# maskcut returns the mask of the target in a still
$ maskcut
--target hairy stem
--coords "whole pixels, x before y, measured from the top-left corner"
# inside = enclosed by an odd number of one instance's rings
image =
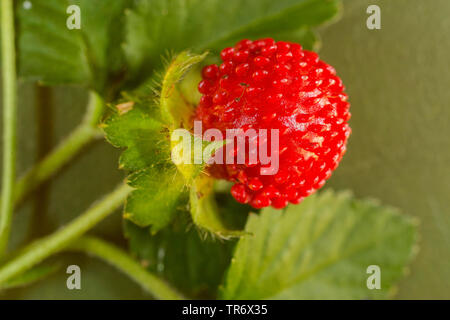
[[[91,92],[87,113],[82,123],[49,154],[27,172],[18,180],[14,190],[14,204],[16,205],[20,202],[40,185],[54,175],[87,145],[97,138],[102,136],[101,131],[97,126],[104,111],[104,102],[100,96],[93,92]]]
[[[73,241],[85,233],[92,228],[98,223],[111,214],[123,204],[127,196],[132,189],[125,184],[121,184],[118,188],[106,196],[66,226],[53,233],[30,244],[22,250],[9,261],[0,267],[0,285],[9,279],[22,273],[52,255],[59,252],[64,249]]]
[[[16,135],[17,109],[17,92],[15,50],[14,11],[12,0],[1,0],[1,35],[2,41],[1,45],[2,59],[3,99],[3,162],[2,183],[0,221],[0,257],[2,256],[7,247],[11,226],[13,209],[16,150]]]
[[[124,273],[132,279],[138,284],[142,286],[145,290],[158,299],[171,300],[177,300],[184,299],[182,295],[181,295],[162,280],[155,275],[149,272],[133,259],[125,252],[121,249],[100,239],[93,237],[84,236],[78,239],[71,244],[68,249],[71,250],[81,251],[104,260]]]

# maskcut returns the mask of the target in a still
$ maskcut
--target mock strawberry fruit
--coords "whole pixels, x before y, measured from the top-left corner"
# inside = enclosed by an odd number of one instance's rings
[[[272,205],[276,208],[283,208],[289,203],[297,204],[316,190],[322,187],[337,166],[346,150],[346,143],[351,131],[347,122],[350,118],[349,105],[341,79],[337,76],[334,68],[320,60],[316,53],[302,49],[299,44],[287,42],[276,42],[272,39],[263,39],[258,41],[242,40],[234,48],[225,48],[221,53],[223,64],[206,66],[202,73],[203,80],[199,84],[198,88],[202,96],[196,112],[196,119],[202,122],[203,129],[219,129],[225,138],[227,130],[242,129],[243,133],[252,130],[256,132],[268,131],[267,135],[258,135],[254,144],[247,138],[245,149],[236,145],[234,150],[225,152],[237,161],[212,165],[207,169],[214,177],[235,182],[230,194],[240,203],[248,203],[256,209]],[[259,158],[255,161],[249,161],[252,152],[258,154],[253,148],[261,148],[264,143],[272,158],[277,157],[278,163],[275,167]],[[273,129],[277,130],[277,149],[273,148],[274,140]],[[240,153],[245,153],[246,159],[244,163],[237,162]]]

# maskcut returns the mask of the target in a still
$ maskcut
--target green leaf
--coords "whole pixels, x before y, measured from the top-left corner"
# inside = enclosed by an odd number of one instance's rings
[[[399,1],[386,1],[381,4],[383,12],[394,13],[382,16],[382,29],[375,31],[360,27],[360,21],[365,21],[368,16],[366,10],[373,0],[346,1],[343,19],[321,34],[326,45],[321,52],[321,58],[333,64],[345,84],[351,105],[352,117],[351,121],[352,134],[343,160],[327,185],[337,189],[350,188],[360,197],[375,197],[386,203],[391,203],[405,212],[420,219],[421,223],[420,244],[421,249],[411,268],[411,273],[407,280],[400,283],[398,299],[450,299],[450,259],[442,259],[450,256],[450,124],[450,92],[449,88],[450,78],[449,65],[450,39],[447,28],[442,28],[442,21],[446,21],[450,7],[450,1],[440,1],[416,2],[419,6],[413,6],[399,19],[404,4]],[[427,21],[426,27],[417,21],[419,16],[422,21]],[[389,25],[397,25],[393,28],[385,28]],[[341,45],[351,42],[350,46]],[[421,40],[417,47],[417,39]]]
[[[193,54],[188,51],[184,51],[174,57],[171,62],[167,66],[162,80],[160,98],[159,102],[162,118],[169,127],[171,134],[171,159],[185,178],[186,182],[190,185],[203,169],[206,163],[216,150],[222,147],[225,142],[221,141],[212,141],[214,142],[203,141],[201,137],[192,134],[188,130],[192,131],[193,127],[193,118],[195,109],[194,105],[189,101],[193,99],[193,94],[188,98],[184,96],[182,87],[185,93],[196,89],[198,77],[190,75],[186,81],[182,81],[188,73],[190,69],[199,63],[206,57],[207,53],[200,55]],[[208,158],[204,159],[203,153],[206,147],[209,151]],[[197,68],[195,73],[200,74]]]
[[[243,236],[245,233],[241,231],[230,230],[220,213],[214,195],[214,179],[202,174],[196,178],[194,183],[191,187],[190,192],[190,209],[192,220],[197,226],[210,232],[221,238],[227,238]]]
[[[169,131],[157,117],[154,105],[148,98],[147,100],[135,102],[131,101],[125,102],[117,105],[114,110],[114,114],[107,119],[102,126],[108,141],[113,145],[120,148],[126,148],[120,158],[119,164],[121,168],[131,171],[142,170],[154,164],[166,162],[170,160],[170,154]]]
[[[412,220],[389,207],[384,207],[372,201],[356,200],[348,193],[335,193],[327,191],[317,195],[313,195],[297,206],[290,206],[282,212],[272,209],[264,209],[260,215],[252,215],[247,222],[246,230],[253,233],[255,237],[244,237],[239,240],[221,295],[222,299],[356,299],[385,298],[393,291],[393,286],[403,274],[407,263],[411,260],[416,239],[416,227]],[[369,265],[378,265],[381,270],[381,290],[368,290],[366,283],[369,276],[366,272]]]
[[[31,7],[23,6],[24,0],[20,0],[17,9],[17,14],[19,26],[18,44],[19,48],[19,73],[22,78],[28,80],[37,80],[47,84],[81,84],[106,94],[106,90],[115,90],[115,82],[120,82],[124,75],[124,59],[121,47],[124,34],[124,11],[131,4],[131,0],[95,0],[36,0],[30,1]],[[71,15],[67,10],[70,5],[78,5],[80,9],[81,28],[69,30],[66,22]]]
[[[193,0],[189,1],[179,0],[168,1],[164,0],[139,0],[127,16],[127,42],[125,48],[128,63],[135,74],[145,77],[152,70],[160,66],[160,57],[168,50],[179,51],[191,48],[198,50],[204,50],[219,49],[245,37],[254,38],[271,36],[281,40],[289,33],[289,40],[294,40],[303,44],[311,50],[311,28],[331,19],[338,13],[340,1],[336,0],[262,0],[254,1],[232,0],[225,1],[219,0]]]
[[[179,83],[178,87],[183,97],[188,104],[195,106],[197,106],[199,102],[202,95],[198,90],[198,85],[202,79],[201,70],[204,65],[209,64],[215,63],[216,57],[208,56],[203,62],[195,65],[184,75],[183,79]]]
[[[194,106],[187,101],[181,93],[177,86],[191,67],[200,62],[206,57],[207,53],[200,55],[195,55],[187,51],[184,51],[177,55],[170,63],[167,67],[161,85],[160,102],[160,106],[162,117],[171,128],[185,128],[189,129],[191,125],[192,116],[194,112]]]
[[[316,51],[320,49],[321,45],[320,37],[310,28],[306,27],[302,27],[292,31],[281,32],[277,35],[277,39],[285,41],[298,42],[302,44],[303,48],[310,50],[314,50]]]
[[[250,212],[255,212],[254,208],[247,204],[242,204],[238,202],[231,196],[230,189],[233,183],[228,183],[226,189],[221,191],[221,185],[225,185],[228,181],[222,180],[215,180],[214,191],[215,189],[215,199],[216,199],[219,212],[219,215],[224,219],[231,230],[244,230]]]
[[[4,283],[0,286],[0,290],[10,289],[15,288],[24,287],[44,279],[45,278],[58,271],[61,267],[60,263],[56,263],[51,264],[45,263],[47,264],[42,264],[35,267],[19,275]]]
[[[125,209],[124,217],[143,227],[151,225],[154,233],[169,224],[180,209],[188,209],[189,188],[203,169],[208,159],[216,150],[224,145],[223,141],[204,142],[201,138],[194,135],[184,128],[191,124],[193,112],[193,106],[186,101],[178,87],[179,83],[191,66],[203,60],[206,54],[200,55],[194,55],[188,52],[182,52],[173,59],[163,75],[159,99],[155,99],[155,94],[145,85],[134,92],[124,94],[124,102],[119,104],[114,108],[113,113],[103,125],[106,137],[110,143],[117,147],[126,148],[120,159],[120,167],[130,171],[129,184],[136,189],[129,197]],[[182,126],[181,136],[176,135],[178,126]],[[155,105],[153,100],[159,100],[160,106]],[[180,143],[178,138],[182,138]]]
[[[218,141],[205,141],[200,137],[192,134],[184,129],[182,129],[180,136],[174,135],[171,138],[171,144],[172,148],[171,155],[172,162],[174,162],[178,169],[185,179],[187,184],[191,186],[196,178],[197,178],[205,167],[209,159],[213,156],[216,151],[220,149],[226,144],[226,140]]]
[[[174,58],[167,68],[162,83],[161,90],[160,105],[162,116],[170,127],[173,134],[179,134],[171,138],[171,159],[176,165],[178,170],[183,176],[189,188],[190,210],[193,222],[199,227],[215,234],[220,237],[227,237],[240,236],[241,232],[228,229],[221,218],[214,198],[213,187],[214,181],[201,173],[210,157],[219,149],[224,146],[225,141],[215,141],[211,142],[203,141],[201,137],[192,134],[185,128],[191,128],[192,119],[194,108],[183,95],[178,83],[186,74],[188,69],[203,60],[206,55],[193,55],[188,52],[182,52]],[[205,155],[206,147],[209,152]]]
[[[187,202],[188,193],[185,184],[184,179],[174,165],[166,164],[162,165],[156,165],[132,174],[128,179],[128,184],[137,190],[132,191],[128,198],[124,211],[124,218],[128,219],[142,227],[151,226],[152,233],[154,233],[167,226],[173,219],[179,210],[185,209]]]
[[[115,106],[113,113],[102,125],[107,140],[113,145],[120,148],[126,148],[119,160],[119,166],[129,172],[128,184],[134,188],[127,200],[124,210],[124,217],[143,227],[151,227],[152,232],[156,232],[165,227],[170,223],[180,209],[186,207],[188,196],[184,178],[171,161],[170,136],[167,126],[161,120],[160,110],[153,101],[155,97],[153,92],[147,89],[135,94],[124,93],[125,101]]]
[[[230,262],[233,249],[236,241],[219,241],[219,239],[207,237],[194,228],[186,228],[186,222],[178,219],[173,225],[152,236],[148,231],[129,222],[125,224],[125,233],[128,239],[131,252],[136,255],[143,265],[163,278],[180,290],[190,298],[196,298],[211,299],[216,297],[218,287]]]

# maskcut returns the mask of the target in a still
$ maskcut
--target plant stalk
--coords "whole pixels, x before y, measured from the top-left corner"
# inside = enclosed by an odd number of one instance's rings
[[[27,172],[18,180],[14,189],[14,205],[18,204],[39,186],[53,176],[87,145],[97,138],[102,136],[101,130],[97,127],[104,110],[104,103],[102,99],[98,94],[91,92],[87,111],[83,122],[49,154]]]
[[[22,250],[9,261],[0,267],[0,285],[9,279],[20,274],[29,269],[50,256],[63,250],[72,242],[91,229],[97,224],[112,213],[122,205],[132,188],[125,184],[122,184],[90,208],[63,228],[30,244]]]
[[[148,271],[121,249],[120,249],[115,246],[95,237],[83,236],[75,241],[69,246],[68,250],[81,251],[94,256],[103,260],[120,270],[140,285],[148,292],[156,298],[166,300],[179,300],[184,299],[182,295],[172,288],[165,282],[153,274]]]
[[[16,152],[16,135],[17,113],[17,77],[16,73],[15,44],[14,15],[13,0],[1,0],[1,36],[2,40],[1,44],[2,60],[3,98],[3,161],[2,184],[0,215],[0,258],[6,250],[11,228],[13,210]]]

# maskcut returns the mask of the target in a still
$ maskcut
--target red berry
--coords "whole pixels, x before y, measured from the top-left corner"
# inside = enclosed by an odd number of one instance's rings
[[[236,182],[230,192],[238,202],[248,203],[255,208],[262,208],[271,205],[276,208],[284,208],[288,202],[297,204],[322,186],[337,166],[346,149],[346,143],[351,130],[347,122],[350,118],[348,98],[344,91],[344,86],[333,67],[320,60],[317,54],[303,49],[299,44],[287,42],[276,42],[272,39],[264,39],[253,41],[245,39],[239,42],[235,47],[222,50],[221,57],[224,62],[219,66],[213,65],[205,67],[202,72],[203,78],[199,85],[199,90],[202,96],[197,112],[196,119],[202,121],[204,130],[212,128],[219,129],[225,137],[227,129],[241,129],[246,130],[279,129],[279,167],[277,172],[272,172],[267,164],[249,162],[249,141],[245,147],[246,161],[242,164],[214,164],[207,168],[214,177]],[[267,149],[271,150],[269,136],[264,142],[258,137],[257,146],[267,142]],[[242,150],[236,149],[228,152],[235,158]]]
[[[259,178],[252,178],[247,184],[248,188],[254,191],[257,191],[263,188],[263,184],[260,180]]]
[[[270,198],[266,196],[261,193],[256,193],[258,194],[254,195],[250,202],[250,205],[257,209],[263,208],[268,206],[272,203],[271,202]]]
[[[249,194],[246,189],[246,186],[243,184],[235,184],[231,189],[231,193],[236,200],[241,203],[248,203],[249,199],[250,199]]]
[[[280,193],[274,186],[270,185],[265,187],[262,189],[262,194],[271,199],[275,198],[280,196]]]
[[[262,56],[257,56],[254,60],[254,62],[255,66],[259,67],[263,67],[269,64],[271,60],[266,57]]]
[[[224,48],[221,53],[221,57],[223,61],[227,61],[229,60],[233,57],[234,53],[234,48]]]
[[[245,77],[249,70],[249,64],[247,63],[243,63],[239,65],[238,65],[235,70],[235,73],[237,77]]]
[[[218,66],[213,64],[214,65],[210,65],[203,68],[202,73],[203,78],[210,79],[215,79],[217,78],[219,74],[219,70]]]
[[[199,92],[203,94],[208,94],[211,88],[211,84],[207,81],[209,80],[203,80],[199,83],[198,88]]]
[[[287,206],[288,202],[287,198],[283,196],[280,196],[280,197],[273,199],[272,204],[273,207],[277,209],[281,209]]]

